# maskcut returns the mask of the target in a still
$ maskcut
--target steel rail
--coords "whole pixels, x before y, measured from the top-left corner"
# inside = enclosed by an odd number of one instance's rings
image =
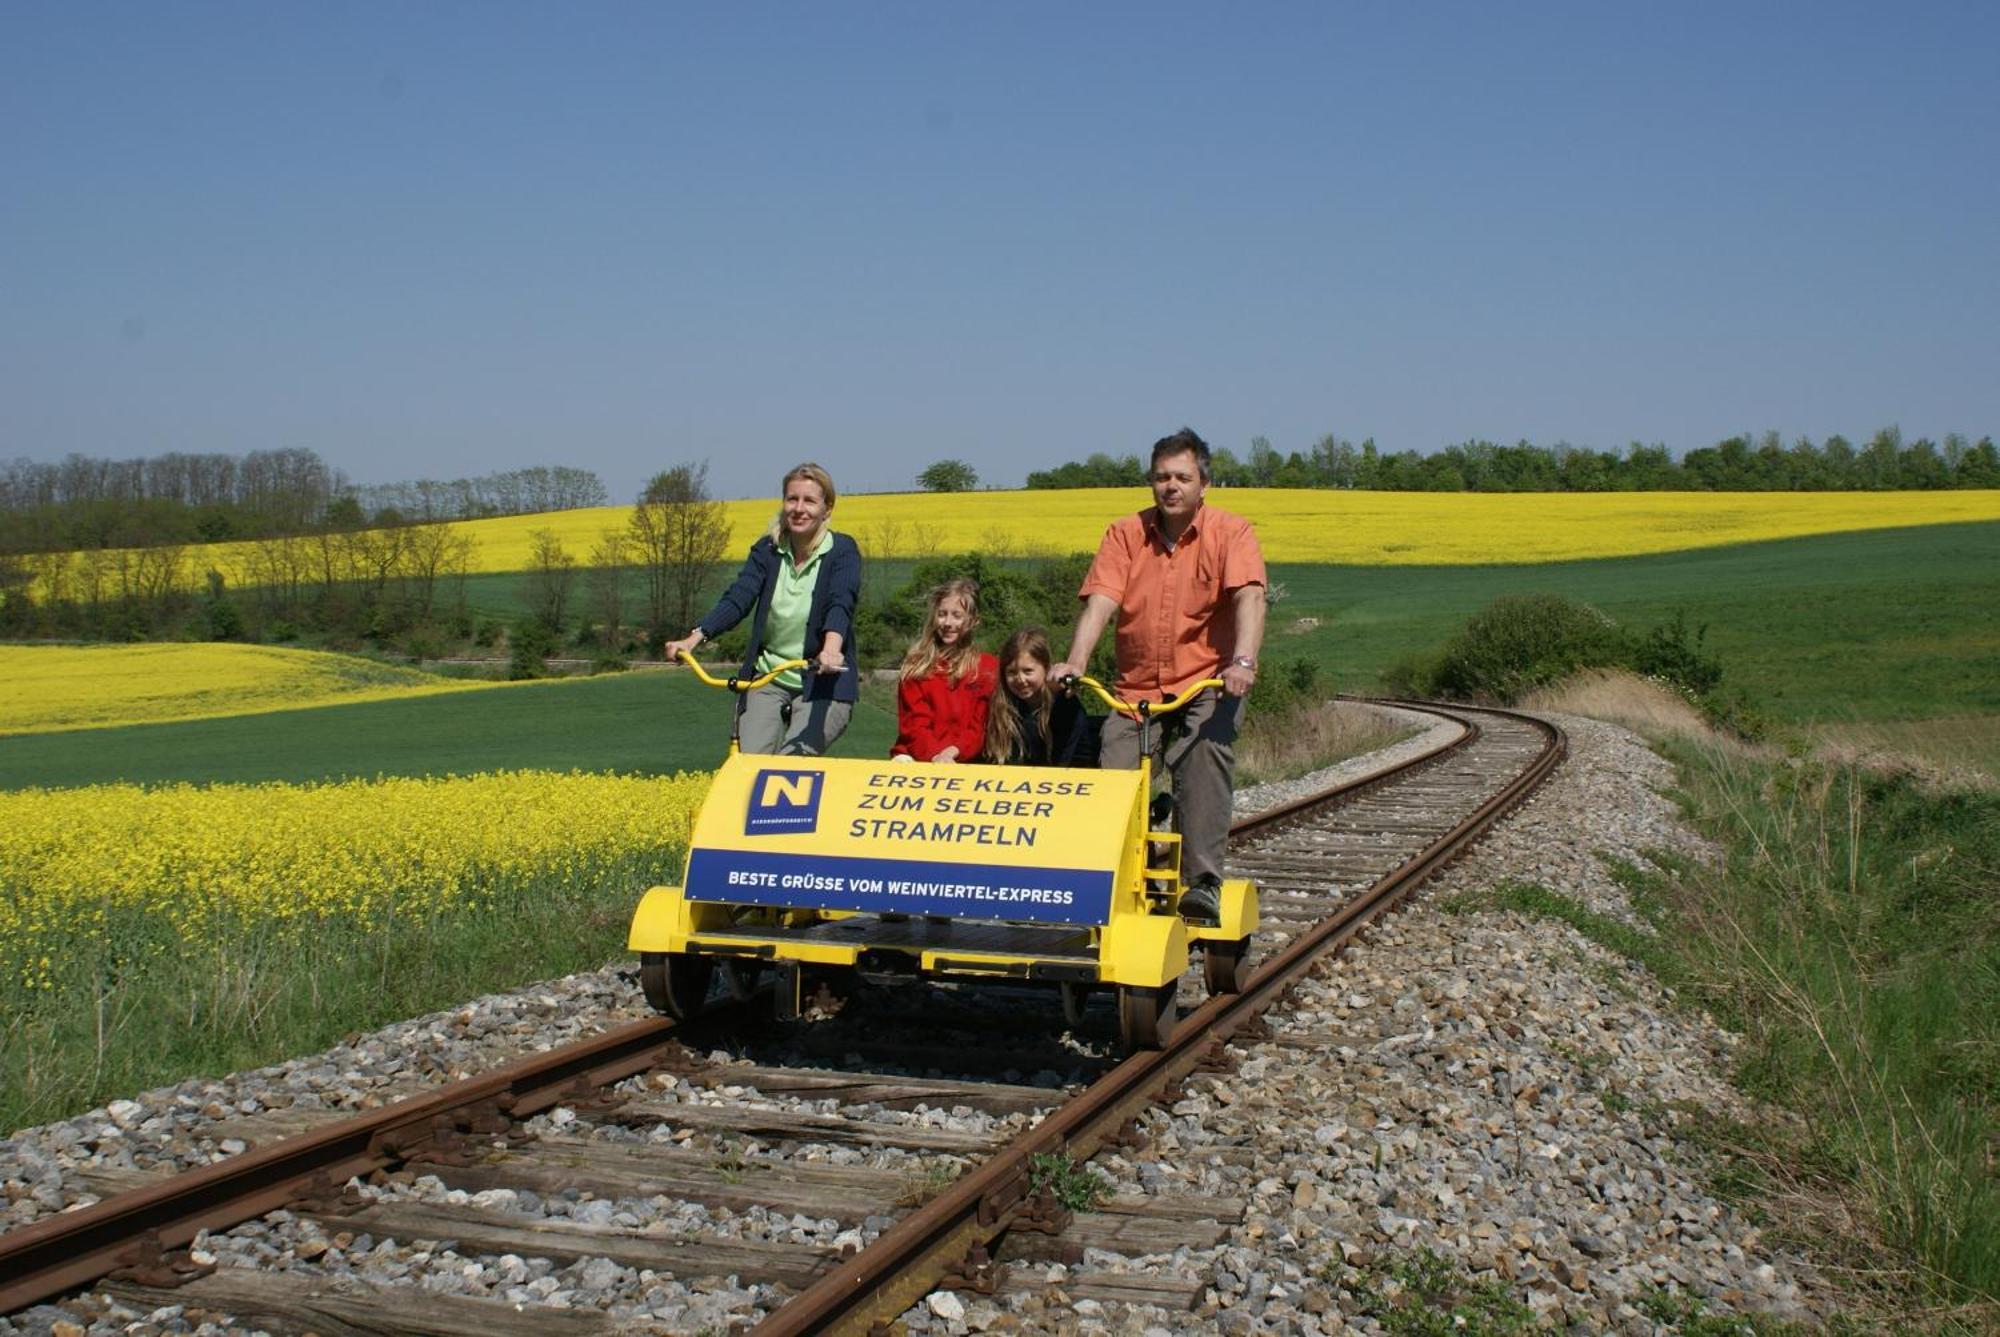
[[[630,1023],[562,1049],[511,1061],[486,1073],[205,1166],[0,1235],[0,1313],[10,1313],[188,1243],[203,1229],[227,1228],[298,1200],[304,1185],[335,1193],[346,1180],[395,1165],[443,1133],[460,1131],[455,1117],[485,1107],[507,1118],[522,1118],[572,1098],[580,1089],[601,1087],[654,1067],[675,1040],[675,1024],[663,1018]]]
[[[1343,945],[1373,918],[1457,855],[1544,780],[1566,756],[1566,736],[1555,725],[1511,712],[1493,711],[1531,724],[1545,735],[1544,750],[1510,782],[1430,846],[1265,961],[1238,994],[1214,996],[1183,1020],[1160,1051],[1139,1053],[1110,1071],[1023,1136],[983,1162],[940,1196],[890,1227],[875,1242],[809,1287],[753,1329],[761,1337],[814,1333],[861,1334],[892,1320],[998,1239],[1028,1202],[1030,1161],[1037,1155],[1059,1153],[1085,1160],[1170,1087],[1220,1051],[1223,1041],[1263,1012],[1323,955]]]

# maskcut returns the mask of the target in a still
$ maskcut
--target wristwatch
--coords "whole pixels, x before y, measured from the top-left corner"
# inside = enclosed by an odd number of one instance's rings
[[[1254,672],[1257,666],[1255,660],[1251,658],[1243,656],[1236,656],[1232,662],[1234,666],[1240,667]]]

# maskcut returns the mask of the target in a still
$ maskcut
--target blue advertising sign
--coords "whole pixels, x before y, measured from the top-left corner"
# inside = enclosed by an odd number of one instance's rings
[[[806,855],[705,848],[693,851],[688,864],[685,893],[690,900],[776,906],[1061,924],[1102,924],[1108,922],[1113,875],[1109,870],[1030,867],[816,854]]]

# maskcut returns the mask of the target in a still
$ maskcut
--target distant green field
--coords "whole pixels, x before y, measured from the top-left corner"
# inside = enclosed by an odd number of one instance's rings
[[[469,774],[499,769],[576,769],[644,774],[713,769],[727,750],[729,698],[681,673],[640,671],[505,690],[329,707],[221,719],[32,735],[0,740],[0,788],[73,786],[118,781],[145,783],[303,781],[384,775]],[[834,755],[885,756],[894,736],[893,718],[864,701]]]
[[[1776,718],[1801,722],[1904,719],[2000,714],[2000,524],[1984,523],[1836,535],[1654,556],[1523,567],[1429,568],[1280,566],[1271,573],[1288,594],[1273,610],[1265,656],[1320,656],[1343,689],[1367,691],[1399,657],[1435,649],[1473,612],[1504,593],[1557,592],[1585,600],[1626,624],[1645,628],[1684,608],[1692,624],[1708,624],[1708,646],[1726,666],[1725,684],[1744,687]],[[1299,619],[1315,617],[1319,627],[1298,631]]]

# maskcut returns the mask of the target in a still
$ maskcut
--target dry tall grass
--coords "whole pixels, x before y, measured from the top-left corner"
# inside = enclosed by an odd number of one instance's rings
[[[1238,783],[1259,783],[1295,778],[1348,758],[1374,751],[1409,735],[1413,730],[1371,707],[1342,702],[1326,702],[1307,709],[1275,715],[1249,714],[1236,746]]]
[[[1678,737],[1714,746],[1730,746],[1729,741],[1706,721],[1699,710],[1671,688],[1623,669],[1587,669],[1553,686],[1532,690],[1517,703],[1522,709],[1579,715],[1617,724],[1651,738]]]

